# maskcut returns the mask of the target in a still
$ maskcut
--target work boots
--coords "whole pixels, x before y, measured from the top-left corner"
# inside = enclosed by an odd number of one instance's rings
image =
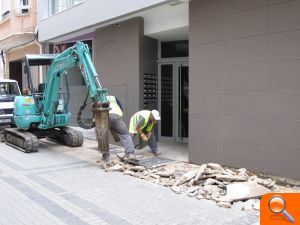
[[[157,151],[152,151],[152,153],[154,156],[158,156],[162,154],[161,153]]]
[[[116,154],[118,158],[122,161],[137,161],[135,162],[139,161],[134,153],[125,153],[124,155],[122,154]]]

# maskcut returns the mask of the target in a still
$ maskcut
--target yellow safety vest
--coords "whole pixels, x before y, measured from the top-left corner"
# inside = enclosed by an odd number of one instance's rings
[[[148,123],[150,119],[151,111],[147,110],[143,110],[136,113],[132,116],[130,120],[129,133],[135,134],[136,133],[137,133],[136,127],[140,117],[141,116],[145,119],[144,122],[144,123],[141,127],[142,131],[145,128]],[[153,127],[153,123],[151,123],[146,129],[147,132],[151,132]]]
[[[108,112],[111,113],[116,114],[120,116],[121,117],[123,116],[123,112],[122,110],[117,103],[115,96],[107,96],[109,103],[110,101],[110,106],[111,110]]]

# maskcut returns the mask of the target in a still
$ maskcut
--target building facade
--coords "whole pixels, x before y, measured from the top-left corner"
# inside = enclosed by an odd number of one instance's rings
[[[300,179],[298,161],[300,154],[300,102],[298,98],[300,91],[300,57],[299,52],[300,30],[300,0],[139,0],[123,1],[87,0],[69,4],[73,7],[65,7],[58,13],[52,9],[57,9],[60,1],[50,1],[40,5],[39,41],[45,43],[45,51],[49,50],[49,44],[67,43],[78,40],[90,40],[93,53],[93,60],[100,75],[102,84],[114,95],[120,98],[125,108],[125,119],[127,124],[131,115],[140,109],[149,108],[159,108],[163,120],[159,123],[158,134],[159,140],[180,143],[188,143],[189,162],[196,163],[215,162],[230,166],[246,167],[247,169]],[[78,82],[73,92],[78,94],[83,85]]]
[[[27,87],[26,71],[24,68],[24,64],[22,60],[27,53],[41,53],[41,47],[36,40],[36,29],[38,16],[37,15],[37,0],[2,0],[0,3],[0,41],[1,63],[0,61],[1,74],[3,78],[8,78],[17,80],[21,89]],[[38,84],[40,81],[39,70],[34,72],[37,74],[33,79],[34,84]]]

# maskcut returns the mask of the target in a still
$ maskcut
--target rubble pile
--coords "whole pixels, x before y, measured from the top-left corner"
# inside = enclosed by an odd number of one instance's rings
[[[276,184],[275,180],[268,178],[261,178],[256,175],[249,172],[244,168],[239,169],[227,168],[215,163],[202,164],[201,166],[180,162],[163,165],[153,168],[146,168],[143,166],[138,166],[124,163],[117,160],[112,160],[106,164],[106,171],[111,172],[115,171],[122,172],[127,175],[150,181],[170,188],[174,192],[178,194],[185,194],[191,197],[194,197],[200,200],[203,199],[212,200],[216,202],[218,206],[229,208],[234,204],[240,205],[241,210],[259,210],[259,198],[263,195],[270,192],[280,192],[281,187],[285,192],[287,188]]]

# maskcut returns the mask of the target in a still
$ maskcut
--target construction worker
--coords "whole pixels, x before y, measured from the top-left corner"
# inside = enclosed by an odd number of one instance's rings
[[[112,134],[116,142],[117,141],[121,141],[122,144],[125,150],[125,155],[121,157],[125,159],[127,159],[125,158],[136,159],[134,152],[134,145],[130,134],[125,124],[122,119],[123,113],[121,104],[115,96],[108,96],[108,101],[110,102],[110,106],[111,110],[109,112],[109,127]]]
[[[157,144],[155,136],[153,133],[154,125],[161,119],[158,111],[156,110],[148,111],[150,110],[143,110],[136,113],[131,117],[130,122],[129,131],[132,136],[133,140],[137,133],[139,134],[143,141],[148,142],[148,146],[150,147],[152,153],[156,156],[160,154],[159,152],[158,154]]]

